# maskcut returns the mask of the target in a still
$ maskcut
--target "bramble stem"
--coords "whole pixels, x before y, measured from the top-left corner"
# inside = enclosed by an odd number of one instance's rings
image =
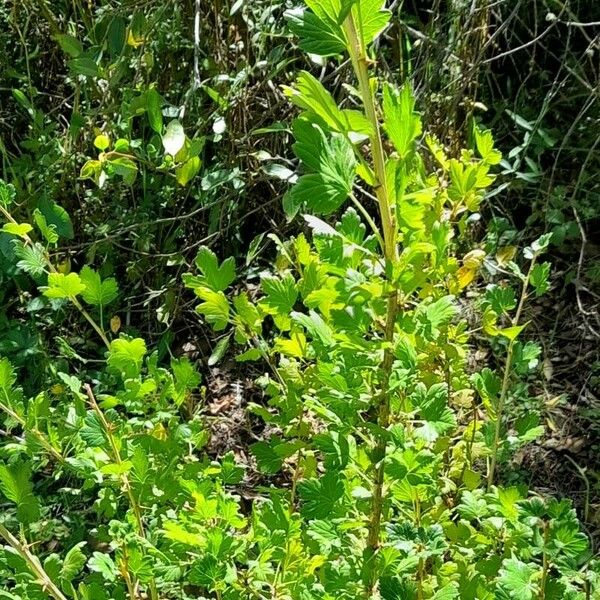
[[[387,265],[393,278],[394,266],[398,263],[397,230],[394,205],[390,199],[386,178],[386,157],[383,145],[375,98],[370,82],[366,51],[358,35],[351,11],[343,24],[346,33],[351,61],[358,81],[366,115],[372,126],[370,141],[376,185],[374,190],[377,197],[383,232],[384,253]],[[397,286],[391,281],[388,293],[387,310],[384,337],[385,345],[380,388],[377,398],[378,416],[378,424],[384,433],[388,428],[390,420],[390,396],[389,383],[394,360],[393,345],[396,320],[399,308]],[[367,540],[367,559],[373,558],[379,547],[384,498],[384,481],[387,440],[385,433],[380,435],[373,450],[372,462],[375,472],[373,483],[371,512]],[[369,568],[367,574],[366,585],[368,598],[378,598],[376,569]]]
[[[17,553],[26,563],[31,571],[37,577],[37,583],[41,586],[43,591],[47,593],[56,600],[68,600],[54,583],[44,569],[37,556],[30,552],[28,546],[15,537],[7,528],[0,524],[0,535]]]

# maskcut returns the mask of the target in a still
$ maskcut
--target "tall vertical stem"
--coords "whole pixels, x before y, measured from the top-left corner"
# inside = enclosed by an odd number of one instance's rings
[[[487,488],[490,489],[494,482],[496,468],[502,423],[512,367],[516,338],[512,338],[509,342],[501,389],[496,410],[496,418],[491,457],[487,480]],[[532,272],[536,262],[536,256],[534,256],[531,261],[528,272],[523,281],[523,286],[517,309],[514,317],[511,322],[512,327],[518,326],[527,296],[527,292]]]
[[[396,232],[394,209],[390,199],[386,178],[385,161],[385,156],[374,96],[371,88],[368,67],[368,59],[358,35],[352,14],[350,12],[344,24],[344,28],[348,40],[350,57],[358,81],[366,115],[371,124],[372,130],[370,137],[370,142],[373,159],[373,166],[376,179],[375,191],[378,202],[383,231],[385,256],[388,261],[393,262],[397,259]]]
[[[352,12],[350,12],[344,23],[351,60],[358,81],[366,115],[371,124],[370,146],[373,159],[373,168],[376,180],[375,189],[383,231],[384,253],[389,273],[393,274],[398,258],[395,206],[390,196],[386,178],[386,156],[384,150],[374,94],[370,82],[366,51],[357,31]],[[399,307],[397,286],[391,281],[388,290],[387,311],[384,335],[385,346],[379,395],[377,399],[378,411],[378,423],[383,431],[387,430],[390,420],[390,394],[389,383],[394,360],[393,347],[395,325]],[[384,498],[385,459],[387,440],[384,434],[379,436],[373,451],[372,463],[375,469],[372,492],[372,502],[367,541],[367,558],[373,557],[379,547]],[[370,568],[366,580],[368,598],[377,597],[377,570]]]

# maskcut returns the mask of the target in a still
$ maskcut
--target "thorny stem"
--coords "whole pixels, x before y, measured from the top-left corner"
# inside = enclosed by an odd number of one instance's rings
[[[370,84],[368,62],[365,49],[359,37],[352,13],[350,12],[344,23],[351,61],[357,77],[366,115],[372,126],[370,144],[376,181],[375,192],[377,197],[383,233],[384,253],[387,265],[393,276],[394,266],[398,263],[397,230],[394,206],[391,201],[386,180],[385,156],[374,94]],[[395,325],[399,308],[397,287],[391,282],[388,298],[384,338],[385,344],[381,385],[377,400],[378,408],[378,423],[382,430],[386,431],[390,422],[390,397],[389,382],[394,361],[393,348]],[[387,441],[385,434],[380,435],[373,451],[372,463],[375,467],[375,472],[372,491],[373,496],[367,540],[367,559],[372,558],[376,553],[380,543],[380,532],[383,509],[385,461]],[[369,568],[366,582],[368,598],[378,598],[376,570]]]
[[[31,571],[37,577],[37,583],[41,586],[43,591],[47,593],[56,600],[68,600],[62,592],[53,582],[44,569],[37,556],[30,552],[28,546],[15,537],[10,531],[0,524],[0,535],[18,554],[26,563]]]
[[[113,456],[115,463],[121,467],[122,461],[119,448],[116,440],[112,433],[112,427],[98,405],[90,385],[85,383],[85,389],[91,406],[99,419],[106,434]],[[136,521],[139,536],[144,539],[147,539],[142,517],[140,505],[133,491],[127,474],[123,471],[121,479]],[[149,584],[151,600],[158,600],[158,595],[154,579],[152,578]]]
[[[494,438],[490,463],[487,480],[487,488],[490,489],[494,482],[495,473],[497,464],[498,452],[505,404],[509,386],[516,341],[516,336],[509,341],[503,377],[501,390],[496,411]],[[532,272],[535,265],[537,256],[535,254],[532,259],[527,273],[524,279],[521,294],[516,312],[511,322],[511,326],[515,328],[519,324],[527,293]]]
[[[132,579],[131,575],[129,571],[129,562],[126,548],[123,548],[123,556],[120,562],[119,566],[119,570],[122,576],[125,581],[128,592],[131,600],[136,600],[138,596],[136,589],[136,585]]]

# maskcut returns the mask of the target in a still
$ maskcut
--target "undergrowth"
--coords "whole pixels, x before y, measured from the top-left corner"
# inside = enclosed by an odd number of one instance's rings
[[[77,340],[54,339],[62,358],[50,364],[51,378],[43,386],[22,382],[9,358],[0,358],[0,408],[4,441],[0,447],[0,489],[4,511],[0,520],[0,596],[21,600],[224,599],[547,600],[595,598],[600,591],[600,568],[570,502],[529,492],[511,473],[511,456],[544,433],[539,415],[518,405],[527,395],[527,378],[538,363],[541,348],[526,337],[525,305],[548,291],[551,265],[543,259],[552,237],[546,233],[521,250],[498,239],[479,244],[472,232],[502,163],[491,133],[471,120],[472,148],[449,147],[423,126],[409,82],[398,87],[379,76],[377,41],[391,19],[381,0],[306,0],[306,7],[287,12],[289,26],[303,51],[321,59],[348,60],[353,74],[341,97],[308,71],[300,71],[284,93],[299,112],[290,125],[299,172],[285,175],[292,185],[282,202],[288,219],[304,219],[305,231],[292,237],[271,235],[278,254],[255,281],[241,278],[234,257],[221,261],[212,249],[200,243],[193,267],[182,279],[197,297],[196,311],[215,332],[214,361],[231,351],[240,363],[255,361],[264,374],[257,379],[266,399],[247,408],[266,423],[266,436],[250,446],[261,479],[248,491],[247,466],[231,452],[211,460],[207,451],[209,431],[203,416],[202,374],[188,357],[166,360],[116,318],[114,305],[123,301],[115,273],[93,268],[93,254],[81,269],[60,259],[60,244],[71,236],[69,217],[57,205],[29,210],[19,185],[0,182],[2,234],[15,287],[38,326],[58,318],[86,324],[90,331]],[[121,132],[94,132],[97,156],[88,157],[80,174],[102,188],[116,178],[131,186],[144,170],[187,187],[200,170],[203,139],[186,134],[178,116],[170,113],[153,85],[136,94],[131,119],[143,118],[149,129],[137,141]],[[67,34],[58,41],[78,69],[92,69],[91,57]],[[500,363],[500,369],[472,364],[473,343],[483,337]],[[476,280],[486,284],[476,303],[467,297]],[[132,24],[125,39],[135,48],[136,30]]]

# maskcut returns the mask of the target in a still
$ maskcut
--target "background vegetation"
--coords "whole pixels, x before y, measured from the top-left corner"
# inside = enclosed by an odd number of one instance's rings
[[[236,261],[238,279],[233,288],[258,294],[260,272],[281,261],[281,240],[309,231],[301,220],[288,220],[282,202],[299,167],[290,123],[297,114],[281,87],[293,84],[302,69],[314,74],[345,108],[358,108],[352,64],[303,53],[284,16],[299,5],[291,0],[214,1],[84,0],[29,0],[0,6],[0,178],[14,186],[13,218],[20,223],[43,219],[61,239],[48,242],[48,259],[64,276],[90,265],[105,280],[118,282],[118,290],[88,308],[106,331],[146,340],[148,352],[157,351],[151,379],[159,381],[168,365],[183,382],[174,394],[184,394],[191,428],[180,434],[205,449],[208,462],[230,453],[247,474],[230,479],[245,503],[250,501],[257,485],[290,483],[267,477],[249,446],[267,441],[280,430],[246,409],[250,403],[266,406],[263,389],[253,382],[265,371],[265,363],[238,363],[236,337],[213,332],[196,309],[198,301],[182,276],[199,271],[195,257],[202,246]],[[598,479],[600,356],[600,238],[600,9],[594,0],[548,0],[413,2],[389,1],[390,22],[374,48],[377,76],[396,86],[411,82],[424,130],[436,137],[451,157],[476,146],[474,123],[491,131],[503,157],[485,202],[463,223],[456,253],[462,256],[474,247],[486,251],[481,273],[461,301],[461,310],[474,330],[488,286],[508,287],[511,278],[491,266],[511,262],[515,252],[547,234],[553,234],[544,259],[553,264],[545,295],[531,294],[521,320],[528,323],[517,363],[522,365],[507,405],[512,420],[531,414],[545,432],[504,460],[500,475],[506,485],[523,484],[545,496],[569,497],[595,552],[600,489]],[[107,375],[103,370],[103,344],[81,313],[36,291],[44,282],[26,272],[10,231],[0,233],[0,357],[9,361],[26,398],[46,392],[52,407],[74,384],[67,376],[108,389],[123,377],[123,364]],[[36,463],[32,489],[51,510],[51,534],[32,531],[44,559],[54,551],[52,539],[82,542],[91,497],[74,493],[75,484],[66,471],[54,481],[41,477]],[[480,334],[469,340],[468,374],[487,368],[501,371],[506,362],[506,345]],[[0,462],[9,466],[21,463],[15,448],[25,429],[6,416],[0,417]],[[45,597],[11,583],[6,597]],[[102,551],[114,531],[87,544]],[[13,572],[9,559],[0,559],[0,579]],[[98,501],[108,517],[111,500],[107,491]],[[185,594],[207,588],[201,577]],[[170,139],[178,148],[172,157],[164,154]],[[68,520],[57,513],[68,497]],[[174,462],[181,449],[170,448]],[[80,522],[69,522],[78,509]]]

